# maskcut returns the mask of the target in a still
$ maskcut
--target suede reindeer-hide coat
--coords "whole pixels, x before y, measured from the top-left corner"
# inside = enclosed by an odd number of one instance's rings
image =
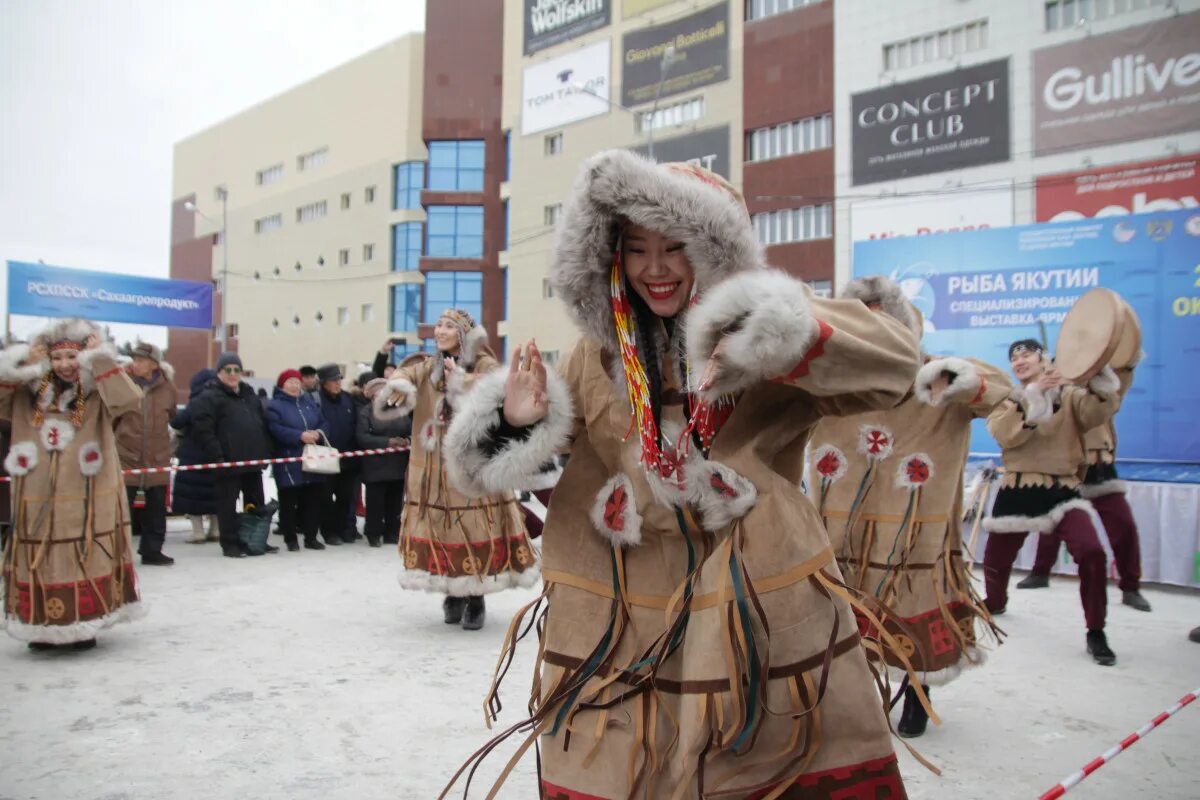
[[[12,479],[14,526],[4,554],[4,624],[8,633],[19,640],[60,644],[91,639],[116,622],[136,618],[142,612],[132,557],[128,506],[113,422],[123,414],[138,411],[143,394],[116,361],[116,349],[108,344],[79,353],[79,382],[57,393],[53,379],[39,399],[39,388],[50,369],[49,360],[27,365],[28,346],[12,346],[0,358],[0,418],[11,419],[13,442],[6,464]],[[45,337],[48,342],[62,339],[65,330],[78,342],[97,331],[88,323],[76,320],[57,324]],[[84,392],[84,413],[77,428],[72,421],[77,391]],[[39,400],[44,411],[37,423]]]
[[[1114,413],[1106,422],[1089,430],[1084,437],[1084,446],[1086,453],[1086,467],[1083,484],[1078,488],[1082,497],[1090,499],[1112,494],[1123,494],[1127,492],[1127,485],[1118,475],[1116,464],[1117,436]],[[1119,383],[1117,393],[1119,401],[1123,403],[1125,397],[1132,386],[1135,365],[1113,370]]]
[[[744,208],[732,195],[687,167],[658,166],[626,151],[611,151],[587,161],[560,226],[552,279],[584,334],[548,385],[549,415],[522,436],[502,436],[503,373],[484,377],[460,406],[447,438],[453,479],[471,494],[528,486],[557,451],[571,454],[552,496],[542,540],[546,613],[530,706],[533,716],[520,731],[540,740],[542,791],[546,798],[840,797],[863,791],[898,799],[905,796],[880,698],[859,641],[855,620],[819,515],[798,488],[808,434],[821,417],[891,407],[906,393],[918,368],[916,339],[902,326],[856,302],[816,299],[803,283],[768,268]],[[608,276],[621,217],[683,242],[701,299],[674,328],[685,337],[690,364],[707,364],[721,331],[724,371],[705,399],[733,394],[737,404],[705,453],[695,444],[676,484],[647,474],[631,416],[612,318]],[[673,442],[685,419],[684,381],[672,357],[663,357],[663,443]],[[660,353],[676,353],[675,343],[663,342]]]
[[[481,595],[510,588],[535,586],[540,578],[536,554],[529,540],[514,492],[498,492],[475,498],[465,496],[447,480],[443,440],[446,428],[464,392],[483,375],[500,366],[486,346],[486,330],[475,326],[463,342],[460,365],[451,375],[445,375],[441,357],[419,354],[407,358],[375,397],[373,409],[377,420],[386,421],[412,414],[412,442],[406,478],[405,505],[399,548],[403,564],[399,580],[404,588],[458,596]],[[404,396],[403,404],[393,409],[387,403],[392,396]]]
[[[828,530],[831,543],[848,584],[878,598],[891,612],[883,621],[902,647],[924,686],[949,683],[967,667],[981,663],[984,655],[976,646],[975,620],[991,621],[973,589],[961,555],[962,474],[968,454],[972,420],[986,417],[1011,392],[1011,383],[1003,371],[975,359],[927,358],[908,397],[894,409],[822,420],[813,434],[808,473],[810,490]],[[935,401],[931,384],[944,372],[954,376],[947,389]],[[885,650],[893,680],[899,681],[905,672],[895,653]]]

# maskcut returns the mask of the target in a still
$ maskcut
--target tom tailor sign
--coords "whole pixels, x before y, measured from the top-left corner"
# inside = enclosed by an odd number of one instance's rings
[[[1200,128],[1200,13],[1191,13],[1101,36],[1089,37],[1033,52],[1034,94],[1034,150],[1038,156],[1102,143],[1132,140]]]
[[[852,135],[853,183],[859,185],[1003,161],[1010,159],[1008,58],[854,95],[852,101],[854,126]]]
[[[610,112],[609,85],[611,41],[606,39],[526,68],[523,75],[521,125],[522,135],[535,133]]]
[[[631,31],[623,37],[622,105],[629,106],[652,102],[656,95],[664,98],[729,79],[729,65],[728,4],[722,3],[692,15],[656,26]],[[668,47],[674,47],[673,58],[664,77],[662,70],[663,56]]]
[[[524,54],[528,55],[608,25],[611,19],[611,0],[524,0],[523,16],[524,22]]]

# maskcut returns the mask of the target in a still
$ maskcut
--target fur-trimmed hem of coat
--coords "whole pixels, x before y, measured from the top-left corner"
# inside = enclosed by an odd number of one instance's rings
[[[1080,495],[1086,499],[1091,499],[1114,494],[1126,494],[1128,491],[1128,485],[1125,480],[1115,479],[1095,484],[1082,484],[1078,489]]]
[[[540,567],[536,564],[522,572],[507,571],[498,575],[472,576],[466,575],[453,577],[433,574],[419,570],[403,570],[397,578],[402,589],[461,597],[478,596],[502,591],[513,588],[530,588],[536,586],[541,580]]]
[[[967,395],[974,397],[980,390],[980,377],[974,365],[964,359],[954,357],[934,358],[919,370],[914,387],[917,398],[928,405],[939,407],[943,406],[952,398]],[[954,378],[936,403],[932,400],[931,385],[945,371],[954,373]]]
[[[984,519],[982,526],[989,534],[1024,533],[1049,533],[1057,527],[1067,513],[1073,510],[1082,510],[1091,515],[1095,512],[1092,505],[1087,499],[1073,499],[1055,507],[1045,515],[1033,517],[1027,516],[1012,516],[990,517]]]
[[[99,632],[118,623],[135,621],[146,615],[147,607],[140,601],[133,601],[122,605],[112,612],[102,617],[63,625],[34,625],[25,623],[14,617],[6,617],[3,622],[4,628],[9,635],[20,641],[54,644],[68,644],[95,638]]]
[[[916,671],[919,680],[922,685],[928,687],[948,685],[967,671],[980,667],[987,661],[987,654],[975,646],[960,655],[958,661],[942,669],[929,672]],[[887,669],[890,680],[895,687],[908,675],[904,669],[888,664]]]
[[[480,379],[462,401],[445,436],[446,458],[444,462],[450,482],[468,497],[475,497],[530,488],[556,456],[568,444],[574,423],[570,394],[564,381],[555,373],[547,372],[548,409],[545,419],[533,426],[527,439],[509,441],[493,454],[485,453],[485,446],[491,442],[495,431],[500,427],[508,370],[497,369]]]

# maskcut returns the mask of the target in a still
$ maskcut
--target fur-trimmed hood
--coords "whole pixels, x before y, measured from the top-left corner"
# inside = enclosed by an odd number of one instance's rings
[[[856,299],[866,303],[879,303],[882,311],[905,325],[920,340],[923,334],[924,322],[922,313],[907,299],[898,283],[886,276],[874,275],[855,279],[846,284],[840,296],[846,299]]]
[[[83,319],[73,318],[56,322],[33,338],[32,345],[14,345],[0,352],[0,379],[25,384],[36,393],[43,377],[52,370],[49,354],[31,365],[25,362],[33,346],[41,345],[48,350],[56,342],[68,339],[83,343],[93,334],[101,337],[102,343],[93,350],[81,350],[78,355],[80,374],[79,380],[85,394],[94,391],[95,383],[91,368],[91,362],[96,355],[102,355],[116,361],[118,356],[114,343],[104,339],[104,333],[99,327]]]
[[[732,274],[766,268],[764,254],[743,204],[723,188],[707,182],[693,174],[655,163],[626,150],[611,150],[597,154],[585,162],[568,199],[557,232],[551,278],[556,293],[563,298],[575,323],[612,353],[618,350],[610,296],[610,271],[621,220],[627,220],[683,242],[687,256],[695,272],[696,288],[700,293]]]

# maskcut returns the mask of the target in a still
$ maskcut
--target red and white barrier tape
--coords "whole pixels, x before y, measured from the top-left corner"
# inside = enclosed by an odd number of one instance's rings
[[[1200,687],[1183,697],[1172,707],[1163,712],[1141,728],[1064,780],[1040,796],[1039,800],[1056,800],[1087,777],[1145,736],[1180,710],[1198,698]]]
[[[176,465],[164,467],[127,469],[121,471],[125,475],[136,475],[159,474],[171,472],[193,471],[268,465],[300,462],[305,460],[304,456],[278,458],[188,465]],[[405,452],[410,451],[409,447],[392,447],[389,448],[368,449],[327,454],[315,455],[309,458],[349,458]],[[0,482],[8,482],[12,479],[7,477],[0,477]]]

